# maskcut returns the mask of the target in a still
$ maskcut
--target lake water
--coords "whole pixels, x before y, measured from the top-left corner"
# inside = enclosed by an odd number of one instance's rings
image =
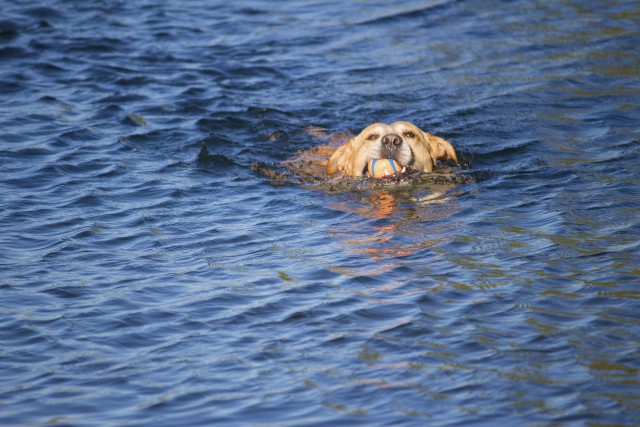
[[[50,1],[0,1],[0,424],[10,426],[169,426],[188,425],[322,426],[353,425],[466,426],[636,426],[640,424],[640,7],[636,0],[567,1],[286,1]],[[431,183],[343,190],[272,180],[254,165],[276,169],[286,159],[321,142],[306,132],[311,125],[331,132],[359,131],[373,121],[407,120],[454,143],[463,162],[457,183]]]

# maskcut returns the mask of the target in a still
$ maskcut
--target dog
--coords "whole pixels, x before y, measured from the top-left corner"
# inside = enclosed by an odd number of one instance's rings
[[[413,124],[405,121],[397,121],[390,125],[382,123],[375,123],[367,127],[359,134],[337,148],[328,159],[325,169],[326,174],[330,176],[340,172],[347,176],[358,177],[368,174],[368,162],[373,159],[394,159],[404,170],[414,170],[420,172],[432,172],[437,160],[452,161],[458,164],[457,154],[452,144],[444,139],[424,131]]]
[[[401,166],[399,171],[391,177],[417,176],[424,172],[433,172],[438,160],[458,162],[456,151],[450,143],[444,139],[426,132],[406,121],[399,121],[392,124],[375,123],[367,127],[357,135],[349,131],[340,132],[328,135],[326,129],[312,126],[305,129],[305,133],[315,139],[324,140],[324,144],[318,145],[299,153],[283,162],[284,170],[274,170],[259,162],[251,166],[254,170],[267,176],[275,182],[293,181],[306,184],[338,184],[345,177],[370,177],[369,162],[375,159],[392,159]],[[275,142],[285,137],[284,132],[279,131],[269,135],[269,141]]]

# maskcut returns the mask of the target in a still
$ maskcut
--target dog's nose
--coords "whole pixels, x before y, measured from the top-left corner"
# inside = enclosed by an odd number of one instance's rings
[[[402,140],[400,136],[396,134],[392,133],[391,133],[384,136],[383,137],[381,141],[384,147],[390,150],[392,150],[400,146],[402,142]]]

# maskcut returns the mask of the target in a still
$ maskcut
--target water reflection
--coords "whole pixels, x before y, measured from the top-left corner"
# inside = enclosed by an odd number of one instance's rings
[[[379,218],[388,218],[397,212],[397,201],[394,195],[386,193],[379,193],[377,194],[373,194],[367,198],[371,204],[370,208],[365,207],[361,210],[358,213],[364,216]]]
[[[460,211],[460,206],[453,191],[448,192],[444,189],[430,190],[427,195],[417,198],[406,193],[389,191],[377,191],[366,195],[357,201],[348,200],[332,205],[334,209],[357,214],[357,217],[349,217],[332,227],[329,233],[344,245],[347,251],[356,254],[367,254],[374,262],[411,256],[424,249],[437,247],[449,238],[450,232],[457,227],[455,222],[445,221],[450,216]]]

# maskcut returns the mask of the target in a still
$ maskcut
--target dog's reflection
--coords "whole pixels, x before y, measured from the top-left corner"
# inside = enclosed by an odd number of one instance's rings
[[[398,204],[395,196],[391,194],[381,193],[370,195],[367,199],[370,205],[364,206],[359,213],[365,216],[382,219],[391,217],[393,215],[397,212]]]
[[[376,261],[410,256],[423,249],[435,247],[450,237],[455,228],[455,223],[440,221],[460,210],[454,196],[450,195],[445,196],[445,192],[434,192],[420,199],[410,198],[389,192],[375,192],[364,197],[354,207],[353,203],[334,205],[338,210],[357,213],[360,219],[352,217],[331,228],[331,234],[346,245],[351,252],[368,254]]]

